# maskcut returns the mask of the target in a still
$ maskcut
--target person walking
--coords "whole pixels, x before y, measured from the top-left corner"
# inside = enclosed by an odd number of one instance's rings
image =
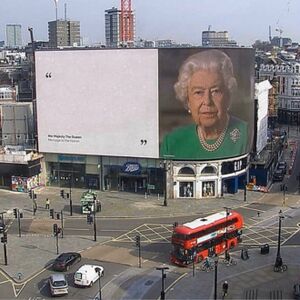
[[[227,296],[228,292],[228,288],[229,286],[227,281],[224,281],[222,288],[223,290],[223,295],[222,299],[223,299]]]
[[[50,209],[50,201],[47,197],[46,202],[45,208],[47,209]]]

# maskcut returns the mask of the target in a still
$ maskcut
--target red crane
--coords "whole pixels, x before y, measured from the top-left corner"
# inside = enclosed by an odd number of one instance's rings
[[[121,4],[120,29],[120,42],[122,43],[133,42],[134,40],[134,17],[133,13],[131,9],[131,0],[121,0]]]

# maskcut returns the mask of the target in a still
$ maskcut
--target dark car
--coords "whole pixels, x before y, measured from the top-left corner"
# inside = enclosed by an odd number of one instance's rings
[[[284,177],[285,172],[284,171],[283,169],[278,169],[274,172],[273,177],[273,181],[282,181]]]
[[[293,291],[294,299],[300,299],[300,284],[294,284]]]
[[[285,162],[279,162],[277,168],[279,170],[283,170],[284,172],[285,175],[286,173],[287,167],[287,163]]]
[[[68,253],[63,253],[57,257],[52,266],[52,269],[56,271],[62,271],[69,270],[69,269],[71,266],[72,265],[80,261],[81,261],[81,256],[79,253],[73,252],[66,252]]]

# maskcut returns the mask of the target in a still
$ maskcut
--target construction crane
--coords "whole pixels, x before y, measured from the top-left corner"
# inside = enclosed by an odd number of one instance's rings
[[[134,38],[134,17],[131,8],[131,0],[121,0],[121,7],[120,34],[120,41],[122,44],[126,44],[129,42],[133,42]]]

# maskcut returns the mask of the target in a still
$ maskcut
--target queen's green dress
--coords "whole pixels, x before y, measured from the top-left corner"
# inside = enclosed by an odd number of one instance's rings
[[[200,142],[197,131],[197,125],[193,124],[178,128],[165,136],[160,148],[160,157],[165,158],[183,160],[205,160],[227,158],[241,155],[246,153],[248,149],[248,127],[246,122],[235,117],[231,116],[229,122],[223,141],[218,148],[212,151],[209,151],[204,148]],[[211,145],[217,141],[215,140],[208,140],[207,143]]]

